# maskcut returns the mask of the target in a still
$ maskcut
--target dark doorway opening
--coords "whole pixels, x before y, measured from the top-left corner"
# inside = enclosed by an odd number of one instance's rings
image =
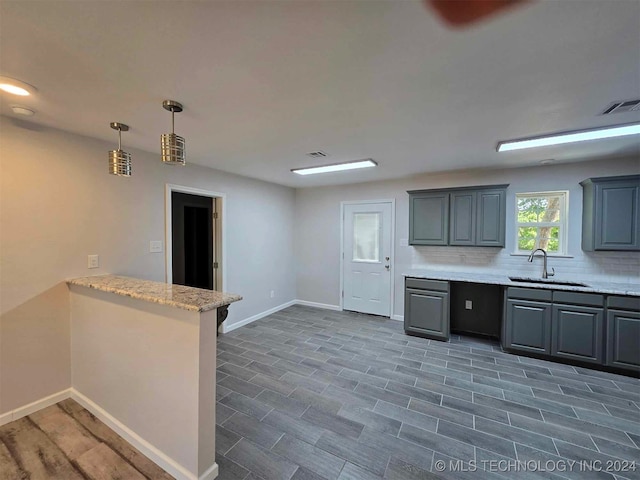
[[[215,208],[213,198],[194,195],[177,192],[171,192],[172,216],[172,277],[175,284],[214,290],[214,224],[213,219]]]

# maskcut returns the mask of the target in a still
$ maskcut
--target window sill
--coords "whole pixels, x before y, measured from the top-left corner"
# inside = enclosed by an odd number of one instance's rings
[[[563,254],[547,253],[548,258],[549,257],[558,258],[574,258],[574,256],[573,255]],[[520,256],[527,257],[531,254],[530,253],[512,252],[514,253],[510,253],[510,256]]]

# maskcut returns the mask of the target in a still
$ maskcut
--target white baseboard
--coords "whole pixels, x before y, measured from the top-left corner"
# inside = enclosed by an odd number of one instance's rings
[[[277,306],[252,316],[229,325],[226,325],[226,321],[222,326],[223,327],[222,332],[227,333],[248,324],[284,309],[296,304],[297,300],[293,300]]]
[[[319,308],[324,309],[336,311],[340,311],[343,309],[338,305],[336,305],[320,303],[303,300],[295,300],[295,304],[300,305]]]
[[[399,321],[404,321],[404,316],[402,315],[398,315],[396,314],[391,316],[391,319]]]
[[[211,480],[216,477],[211,475],[215,472],[216,476],[218,468],[216,463],[206,471],[200,479],[170,457],[145,440],[98,405],[78,391],[70,388],[71,397],[122,437],[133,446],[168,473],[176,478],[176,480]]]
[[[215,463],[201,475],[198,480],[214,480],[218,475],[218,467],[217,463]]]
[[[0,426],[4,425],[12,421],[13,419],[13,411],[10,411],[0,415]]]
[[[55,404],[70,397],[71,393],[71,389],[66,389],[61,391],[40,399],[18,408],[0,415],[0,425],[2,425],[29,415],[35,412]]]

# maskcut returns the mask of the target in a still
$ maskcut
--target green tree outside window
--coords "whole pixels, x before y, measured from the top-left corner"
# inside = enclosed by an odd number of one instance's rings
[[[541,193],[521,194],[516,194],[517,208],[517,250],[521,252],[529,252],[537,248],[542,248],[551,253],[564,254],[564,236],[566,232],[566,192],[539,192]]]

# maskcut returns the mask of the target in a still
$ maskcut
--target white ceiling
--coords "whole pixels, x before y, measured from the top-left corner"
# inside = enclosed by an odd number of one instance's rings
[[[0,75],[14,77],[37,86],[37,96],[24,100],[5,94],[0,95],[0,114],[14,116],[8,105],[21,104],[38,110],[33,122],[115,142],[117,137],[107,124],[115,120],[132,126],[122,143],[158,153],[160,134],[170,130],[170,114],[161,107],[162,99],[175,99],[185,104],[185,111],[176,116],[176,133],[186,136],[188,161],[281,184],[299,187],[385,179],[427,172],[465,168],[528,165],[551,157],[561,162],[640,153],[637,137],[496,154],[496,141],[551,132],[639,121],[640,112],[597,116],[611,102],[640,96],[640,2],[636,0],[540,1],[526,4],[494,19],[463,30],[449,30],[419,1],[117,1],[0,1]],[[379,168],[301,178],[289,172],[291,168],[321,164],[304,154],[319,149],[331,154],[324,163],[374,158]]]

